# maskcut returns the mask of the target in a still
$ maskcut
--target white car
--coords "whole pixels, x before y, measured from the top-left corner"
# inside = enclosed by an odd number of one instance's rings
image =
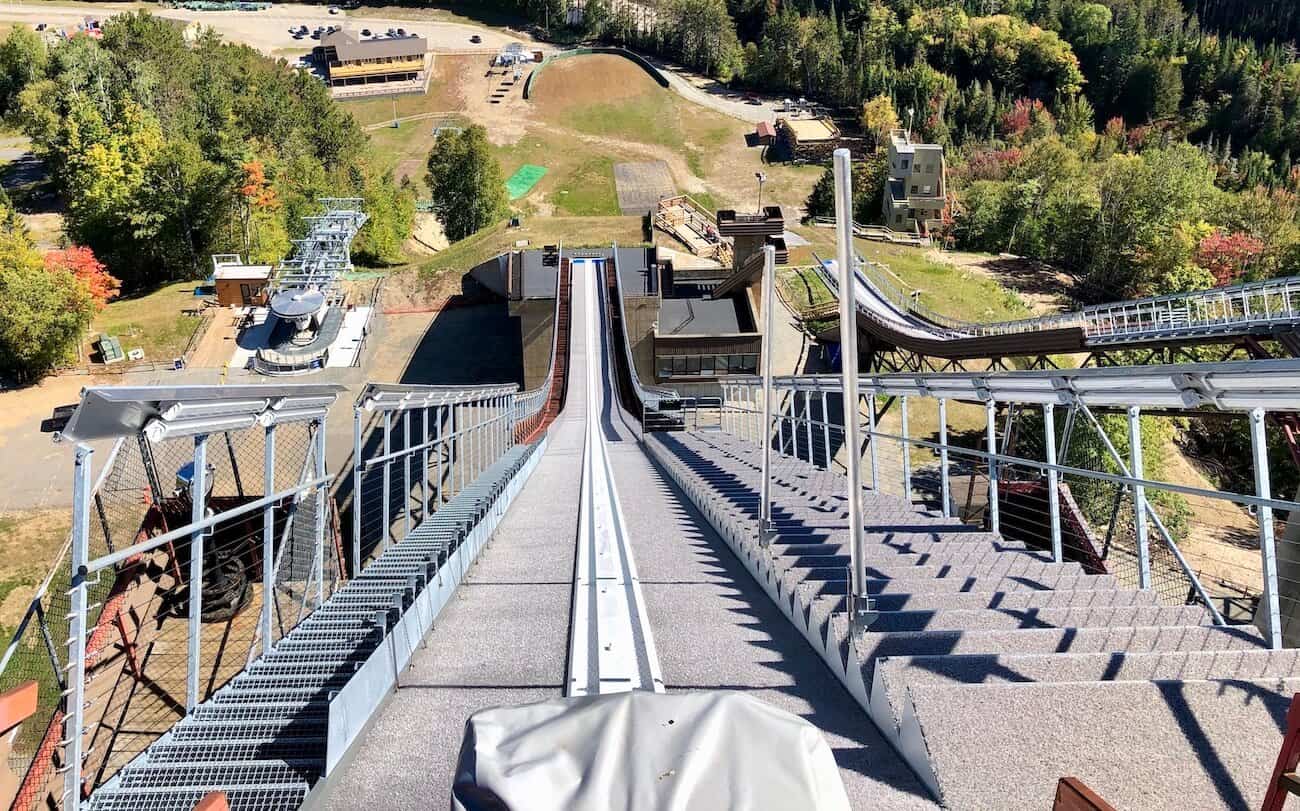
[[[332,6],[328,8],[328,13],[332,15],[340,14],[341,9],[337,6]]]

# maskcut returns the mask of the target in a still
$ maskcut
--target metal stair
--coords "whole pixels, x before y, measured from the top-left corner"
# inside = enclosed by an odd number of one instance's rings
[[[440,577],[440,568],[477,526],[538,447],[533,443],[510,448],[471,484],[418,526],[401,542],[393,545],[276,644],[272,651],[250,665],[92,795],[88,806],[97,811],[172,809],[190,811],[207,792],[224,790],[231,809],[297,809],[325,768],[329,704],[334,694],[348,681],[428,584]],[[315,516],[314,505],[300,503],[298,517]],[[314,533],[313,521],[303,521],[304,533]]]
[[[757,542],[760,446],[723,433],[648,433],[645,447],[683,488],[936,796],[952,808],[1024,808],[1042,804],[1062,774],[1077,774],[1120,808],[1257,807],[1268,784],[1268,761],[1257,756],[1257,742],[1275,737],[1288,700],[1300,685],[1300,653],[1268,650],[1254,626],[1214,626],[1201,607],[1160,605],[1154,592],[1122,588],[1112,576],[1085,574],[1077,563],[1053,563],[1040,552],[880,493],[865,491],[867,590],[878,614],[864,633],[852,635],[847,615],[848,555],[845,480],[794,458],[778,456],[773,463],[775,537],[766,548]]]

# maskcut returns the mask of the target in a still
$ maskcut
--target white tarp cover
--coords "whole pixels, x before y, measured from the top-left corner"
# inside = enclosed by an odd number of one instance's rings
[[[745,694],[725,691],[664,694],[634,692],[547,701],[480,711],[468,719],[452,791],[452,811],[612,811],[676,811],[688,809],[810,809],[847,811],[850,806],[831,751],[818,729],[802,719]]]

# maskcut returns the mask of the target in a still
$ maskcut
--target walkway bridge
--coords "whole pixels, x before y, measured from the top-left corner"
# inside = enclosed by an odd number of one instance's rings
[[[854,277],[854,300],[858,327],[870,342],[930,357],[954,360],[1041,356],[1076,353],[1100,353],[1120,349],[1169,348],[1208,344],[1241,345],[1263,341],[1280,341],[1287,357],[1300,354],[1300,277],[1290,277],[1087,307],[1049,316],[1003,322],[979,323],[950,318],[921,304],[916,296],[899,288],[880,267],[857,259]],[[833,294],[838,295],[839,281],[831,263],[819,261],[814,267]]]
[[[68,554],[39,594],[4,660],[4,688],[44,661],[45,714],[30,747],[20,806],[187,809],[217,790],[236,808],[428,807],[450,797],[466,718],[483,708],[610,692],[740,691],[811,721],[831,746],[851,808],[1045,808],[1061,775],[1077,775],[1119,808],[1256,808],[1266,790],[1290,695],[1299,689],[1300,531],[1288,521],[1300,504],[1273,496],[1267,446],[1272,416],[1300,409],[1300,362],[1287,360],[1032,372],[727,378],[717,398],[686,398],[640,381],[631,359],[613,261],[572,254],[562,258],[551,369],[542,388],[368,385],[354,402],[351,468],[332,476],[324,453],[338,386],[90,388],[63,438],[77,443],[73,534]],[[1245,427],[1250,460],[1221,488],[1162,473],[1144,440],[1165,418]],[[708,807],[754,807],[750,791],[718,780]],[[876,418],[882,398],[899,403],[886,420]]]

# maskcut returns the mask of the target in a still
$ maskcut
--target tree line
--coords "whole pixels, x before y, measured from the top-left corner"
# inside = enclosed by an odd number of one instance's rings
[[[104,24],[101,40],[79,35],[52,45],[25,26],[15,27],[0,45],[0,117],[29,137],[65,210],[65,237],[76,256],[89,255],[124,292],[139,293],[172,281],[205,277],[211,253],[241,253],[253,262],[273,264],[292,250],[291,240],[305,233],[304,216],[319,213],[318,197],[361,196],[370,219],[353,245],[357,260],[369,264],[397,263],[414,215],[414,192],[370,161],[365,134],[318,80],[244,46],[227,43],[208,30],[189,43],[172,22],[142,12],[115,16]],[[9,249],[0,254],[0,371],[23,377],[36,375],[68,356],[76,343],[72,329],[34,327],[24,333],[5,317],[21,311],[31,325],[78,323],[84,331],[94,310],[83,305],[85,282],[69,271],[35,279],[31,243],[7,204],[8,219],[1,223]]]
[[[271,264],[291,250],[290,240],[303,231],[302,215],[316,213],[318,196],[364,197],[370,220],[355,243],[362,260],[380,263],[397,260],[413,214],[413,197],[367,160],[365,135],[318,80],[244,46],[226,43],[209,30],[189,44],[171,22],[141,12],[115,16],[104,24],[102,40],[78,35],[50,48],[28,28],[15,28],[0,48],[0,112],[29,136],[66,208],[65,232],[72,242],[90,247],[128,292],[143,291],[166,281],[200,277],[206,273],[211,252],[234,252]]]

